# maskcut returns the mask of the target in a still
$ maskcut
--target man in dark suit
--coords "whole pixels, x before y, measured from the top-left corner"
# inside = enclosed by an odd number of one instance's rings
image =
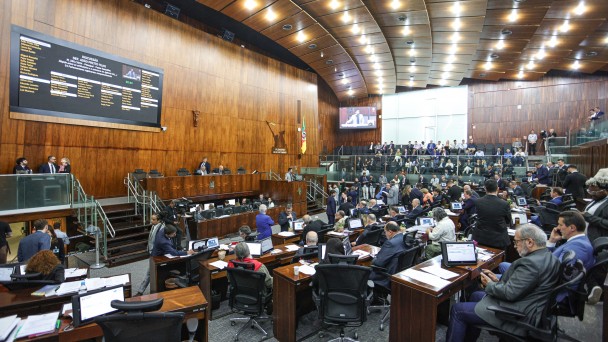
[[[541,229],[531,224],[526,224],[519,227],[516,231],[514,241],[517,251],[521,258],[515,261],[508,270],[500,279],[489,270],[484,270],[481,274],[481,280],[484,291],[478,291],[472,294],[469,302],[461,302],[452,306],[446,340],[451,342],[470,341],[476,341],[480,331],[472,326],[481,324],[489,325],[515,335],[523,336],[525,332],[522,328],[501,319],[488,309],[489,306],[501,306],[525,313],[524,321],[533,326],[539,326],[543,311],[553,289],[559,280],[560,261],[546,247],[546,235]]]
[[[464,199],[462,207],[462,213],[460,219],[461,226],[463,230],[470,225],[469,218],[476,213],[475,201],[478,200],[473,197],[472,190],[468,190],[464,190]]]
[[[13,174],[31,174],[33,171],[29,168],[27,159],[23,157],[21,157],[16,160],[16,164],[13,169]]]
[[[538,182],[540,184],[549,185],[551,181],[550,177],[549,176],[549,171],[547,167],[538,161],[536,164],[536,172],[534,176],[534,181]]]
[[[303,226],[303,232],[302,230],[300,245],[303,245],[305,241],[307,234],[312,231],[317,232],[321,230],[323,225],[324,225],[324,222],[318,219],[317,220],[313,220],[311,216],[307,214],[303,216],[304,225]]]
[[[374,225],[376,222],[376,216],[373,214],[368,214],[365,219],[365,223],[364,221],[365,226],[363,232],[357,237],[356,241],[351,243],[353,246],[362,244],[360,242],[360,241],[364,241],[365,239],[372,230],[378,226]]]
[[[39,169],[39,173],[48,173],[53,174],[58,172],[58,169],[56,165],[56,157],[54,156],[48,156],[47,161],[47,163],[42,164]]]
[[[167,254],[174,256],[181,256],[190,255],[194,254],[194,250],[183,251],[179,251],[175,249],[172,240],[175,239],[178,228],[171,224],[168,224],[157,233],[154,243],[152,252],[152,256],[163,256]]]
[[[306,235],[302,235],[302,239],[303,239],[300,243],[301,247],[296,251],[296,256],[300,256],[304,254],[304,251],[305,247],[312,247],[317,246],[318,242],[318,235],[316,231],[310,230],[312,231],[307,232]]]
[[[448,187],[447,195],[451,203],[452,202],[460,202],[460,201],[462,194],[462,189],[458,186],[454,184],[453,180],[449,180],[447,183],[447,189]]]
[[[24,262],[28,261],[31,257],[37,253],[42,250],[46,250],[50,249],[50,243],[51,239],[48,233],[48,222],[43,219],[37,219],[33,224],[35,232],[27,236],[20,240],[17,253],[19,262]]]
[[[419,184],[414,187],[413,187],[411,192],[410,195],[410,199],[414,200],[413,199],[415,198],[419,200],[419,202],[421,202],[424,196],[424,195],[420,189],[420,188]]]
[[[569,165],[567,169],[568,174],[565,178],[563,184],[564,191],[568,194],[572,194],[574,199],[583,199],[585,196],[585,182],[587,181],[587,177],[582,174],[578,172],[576,165]]]
[[[336,190],[331,190],[328,199],[326,208],[326,212],[328,219],[328,223],[333,225],[335,223],[336,203],[335,197],[336,193]]]
[[[173,199],[165,209],[164,213],[162,218],[166,225],[174,225],[177,229],[176,237],[174,242],[176,249],[181,250],[182,248],[181,244],[182,238],[182,234],[181,230],[178,226],[179,224],[177,212],[175,208],[179,200]]]
[[[203,167],[205,168],[206,172],[206,174],[210,174],[211,172],[211,168],[210,163],[207,162],[207,157],[204,157],[202,162],[199,165],[199,169]]]
[[[407,249],[403,241],[403,235],[400,231],[399,225],[395,222],[389,222],[385,225],[384,230],[387,239],[382,246],[372,264],[374,266],[384,268],[388,274],[394,274],[397,272],[398,262],[397,256]],[[383,275],[375,272],[373,268],[370,277],[373,282],[386,288],[390,288],[390,279]]]
[[[509,186],[512,191],[513,195],[517,197],[521,197],[525,196],[525,194],[522,188],[519,185],[518,186],[516,181],[511,181],[510,183],[509,181]]]
[[[505,249],[510,243],[507,230],[511,222],[511,216],[509,204],[497,196],[498,190],[497,183],[493,178],[485,181],[486,196],[479,199],[475,202],[478,221],[476,228],[473,232],[473,239],[482,245],[501,249]]]
[[[494,178],[497,182],[498,188],[500,191],[505,191],[508,186],[508,184],[505,180],[501,178],[500,174],[496,173],[494,176]]]
[[[413,219],[417,217],[423,210],[421,205],[420,204],[420,200],[416,198],[412,200],[412,210],[405,216],[409,219]]]
[[[288,203],[285,210],[279,214],[278,221],[278,223],[281,227],[281,231],[288,231],[292,223],[292,222],[296,220],[296,214],[293,210],[292,205],[291,203]]]

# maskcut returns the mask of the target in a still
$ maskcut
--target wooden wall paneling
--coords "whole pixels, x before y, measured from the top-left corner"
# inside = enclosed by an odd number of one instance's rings
[[[5,157],[0,160],[0,172],[11,172],[16,157],[26,156],[34,169],[50,154],[70,157],[74,171],[88,193],[100,197],[126,195],[122,180],[134,168],[155,169],[171,177],[181,166],[192,170],[206,155],[214,168],[221,163],[235,172],[240,165],[248,170],[282,170],[285,165],[300,166],[318,166],[319,136],[317,78],[314,74],[291,67],[220,39],[126,0],[103,2],[88,0],[77,2],[58,0],[49,2],[17,1],[2,2],[3,15],[0,19],[0,85],[4,85],[0,94],[0,152]],[[8,104],[9,37],[12,23],[82,45],[163,68],[164,72],[163,100],[161,125],[169,127],[166,133],[150,133],[24,121],[9,119]],[[273,139],[265,123],[266,119],[277,123],[285,133],[289,149],[287,156],[271,155]],[[302,100],[302,115],[306,118],[308,147],[307,155],[297,159],[299,149],[295,105],[297,100]],[[199,127],[193,127],[192,110],[201,111]],[[196,188],[205,185],[197,182]]]

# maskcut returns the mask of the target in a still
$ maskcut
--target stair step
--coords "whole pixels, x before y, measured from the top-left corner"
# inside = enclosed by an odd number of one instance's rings
[[[149,234],[146,230],[146,232],[134,233],[135,234],[119,235],[115,236],[114,238],[108,239],[108,243],[116,241],[119,241],[131,239],[146,239],[146,241]]]
[[[150,225],[143,222],[143,220],[135,220],[137,221],[129,222],[112,222],[112,225],[115,230],[132,227],[149,227]]]
[[[120,241],[116,243],[114,243],[108,246],[108,252],[116,253],[116,250],[123,249],[129,247],[141,245],[146,245],[147,243],[147,238],[146,240],[128,241]]]
[[[113,227],[117,235],[119,234],[123,235],[122,234],[129,231],[133,231],[137,230],[139,232],[144,231],[149,232],[148,227],[149,229],[150,225],[132,225],[128,226],[118,227]]]
[[[114,257],[110,257],[106,259],[106,264],[107,262],[108,267],[112,267],[134,262],[136,261],[148,259],[149,255],[147,251],[143,250],[142,251],[138,251]]]
[[[133,211],[135,207],[133,206],[136,206],[132,203],[127,203],[123,204],[105,205],[102,206],[106,215],[111,214],[129,211]]]
[[[132,214],[123,215],[119,216],[108,216],[108,218],[111,222],[118,221],[132,220],[132,219],[136,218],[141,220],[141,215],[132,213]]]

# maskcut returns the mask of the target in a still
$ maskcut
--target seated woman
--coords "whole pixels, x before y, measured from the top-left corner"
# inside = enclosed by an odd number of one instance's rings
[[[440,242],[445,241],[456,241],[455,226],[452,220],[448,216],[443,208],[438,207],[432,210],[432,215],[436,223],[435,227],[427,228],[426,233],[430,242],[425,248],[425,253],[427,260],[441,254],[441,247]]]
[[[431,205],[433,202],[433,196],[426,187],[421,190],[423,194],[423,207],[427,207]]]
[[[320,264],[328,264],[330,263],[329,258],[329,254],[332,254],[345,255],[344,245],[343,244],[341,240],[337,238],[331,238],[326,242],[326,246],[324,259],[319,261]]]
[[[31,273],[40,273],[40,276],[35,278],[29,278],[32,280],[50,280],[56,283],[62,283],[65,279],[65,270],[59,259],[55,256],[51,250],[41,250],[29,259],[26,268],[26,274]]]
[[[259,272],[266,274],[265,282],[266,288],[266,293],[271,293],[273,286],[273,279],[265,265],[251,257],[249,248],[245,242],[241,242],[236,245],[235,249],[235,253],[236,259],[233,261],[248,263],[252,263],[254,266],[254,271]],[[228,268],[234,268],[235,266],[232,259],[228,264]]]

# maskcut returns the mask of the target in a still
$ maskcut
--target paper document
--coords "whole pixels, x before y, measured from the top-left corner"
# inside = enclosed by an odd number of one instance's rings
[[[280,249],[273,249],[271,252],[271,254],[275,254],[282,253],[282,250]]]
[[[515,231],[517,230],[513,229],[507,228],[508,234],[509,236],[513,236],[515,235]]]
[[[2,268],[0,268],[0,281],[11,281],[11,277],[10,277],[13,272],[13,270],[12,268],[4,267]]]
[[[450,282],[439,277],[431,274],[411,269],[407,270],[398,274],[399,277],[408,277],[418,281],[424,283],[434,286],[434,287],[443,288],[451,284]]]
[[[228,263],[224,261],[218,260],[213,262],[212,262],[209,264],[219,269],[223,269],[227,267],[228,265]]]
[[[106,280],[103,278],[89,278],[84,280],[87,291],[91,291],[102,288],[106,286]]]
[[[304,266],[300,266],[299,271],[302,273],[309,275],[313,275],[317,272],[316,271],[313,267],[306,265],[302,265]]]
[[[16,315],[0,318],[0,341],[6,341],[9,335],[17,325],[20,321],[20,317],[19,319]]]
[[[352,253],[352,254],[359,255],[360,258],[369,256],[371,254],[367,252],[362,250],[354,250]]]
[[[68,317],[72,318],[72,314],[73,310],[72,303],[67,303],[63,305],[61,312],[61,316]]]
[[[292,244],[288,245],[286,245],[285,247],[288,251],[292,252],[290,251],[297,251],[300,247],[296,245]]]
[[[129,281],[129,275],[128,274],[124,274],[120,275],[107,278],[102,278],[107,280],[105,286],[107,287],[111,287],[117,285],[123,285],[128,283]]]
[[[36,336],[54,332],[59,314],[59,312],[51,312],[51,313],[39,315],[31,315],[26,318],[24,323],[16,337],[18,338],[30,336]]]
[[[458,274],[442,268],[439,266],[427,266],[429,267],[424,267],[420,269],[426,272],[437,276],[444,279],[450,279],[458,276]]]
[[[170,254],[165,254],[164,256],[170,259],[177,258],[180,256],[174,256]]]
[[[295,233],[287,231],[283,232],[279,232],[278,235],[285,237],[290,237],[295,235]]]
[[[65,278],[73,278],[77,277],[86,276],[87,274],[87,269],[75,268],[69,268],[65,270]]]
[[[62,283],[56,291],[57,295],[62,295],[70,293],[78,292],[78,291],[80,287],[81,281],[73,281],[71,282],[66,282]]]
[[[348,235],[348,233],[341,232],[337,232],[333,231],[332,232],[328,232],[327,235],[338,236],[340,237]]]

